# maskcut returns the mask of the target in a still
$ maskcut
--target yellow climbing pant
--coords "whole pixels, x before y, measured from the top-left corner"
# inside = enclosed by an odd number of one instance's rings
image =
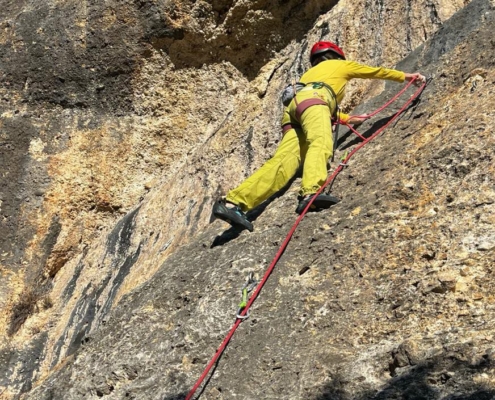
[[[303,164],[303,172],[300,193],[303,196],[316,193],[327,179],[327,160],[332,156],[333,142],[331,124],[331,111],[335,106],[335,101],[325,88],[321,89],[314,89],[310,86],[297,93],[297,103],[293,100],[285,110],[281,125],[291,124],[293,128],[286,132],[274,156],[236,188],[228,192],[226,200],[238,205],[244,211],[248,211],[260,204],[285,186],[296,173],[302,162]],[[296,113],[297,104],[310,98],[318,98],[325,101],[328,105],[314,105],[306,109],[298,119]]]
[[[295,129],[291,129],[286,132],[273,157],[266,162],[263,166],[236,188],[230,191],[226,196],[226,200],[238,205],[243,211],[247,211],[257,206],[284,187],[296,173],[305,155],[306,149],[306,145],[301,130],[297,128],[298,134]]]

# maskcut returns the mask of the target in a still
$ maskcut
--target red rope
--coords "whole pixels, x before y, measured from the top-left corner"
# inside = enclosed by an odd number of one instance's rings
[[[421,92],[427,84],[423,83],[419,88],[396,114],[382,127],[352,150],[322,186],[308,204],[304,210],[297,219],[285,238],[272,261],[258,285],[251,296],[246,306],[240,314],[241,317],[246,315],[249,309],[258,296],[261,290],[271,274],[290,241],[293,234],[301,221],[311,206],[317,195],[321,193],[325,187],[335,179],[349,159],[362,147],[371,141],[390,125],[409,105]],[[204,380],[213,366],[217,361],[225,349],[242,320],[238,318],[223,341],[199,378],[184,400],[190,400]],[[381,111],[402,95],[415,80],[411,80],[395,97],[377,110]],[[350,125],[346,124],[354,133],[356,131]],[[376,111],[367,115],[376,115],[377,111]]]
[[[370,118],[374,116],[379,113],[386,108],[395,101],[412,85],[415,80],[416,79],[409,81],[407,85],[402,89],[386,103],[374,111],[368,114],[358,115],[355,117],[366,117]],[[422,90],[426,84],[424,83],[420,90]],[[421,92],[418,88],[418,92],[420,93]]]

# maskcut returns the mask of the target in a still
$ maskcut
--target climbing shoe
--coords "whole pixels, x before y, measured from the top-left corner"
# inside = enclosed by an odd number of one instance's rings
[[[247,229],[251,232],[253,231],[253,227],[252,223],[247,220],[246,215],[242,211],[239,206],[235,205],[231,205],[227,206],[225,199],[220,199],[214,203],[212,212],[215,217],[225,221],[230,224],[234,227]]]
[[[336,198],[336,197],[325,194],[319,194],[315,199],[310,207],[308,211],[315,211],[321,209],[326,209],[340,202],[340,199]],[[301,214],[315,195],[310,195],[301,199],[296,209],[296,213]]]

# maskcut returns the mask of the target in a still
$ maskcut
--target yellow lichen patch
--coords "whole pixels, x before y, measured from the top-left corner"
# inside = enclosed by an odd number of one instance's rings
[[[494,388],[495,386],[495,371],[493,370],[489,370],[486,372],[480,373],[474,376],[473,378],[473,382],[478,385],[486,387]]]
[[[410,226],[404,225],[406,226],[402,226],[398,227],[396,237],[398,239],[406,240],[412,238],[413,236],[413,230]]]
[[[7,111],[6,111],[1,114],[0,113],[0,117],[7,119],[9,118],[13,118],[14,116],[14,112],[11,110]]]
[[[439,122],[435,124],[430,120],[428,125],[421,128],[413,137],[413,145],[407,148],[407,153],[412,155],[417,154],[418,150],[423,148],[442,132],[445,127],[445,122]]]
[[[305,299],[306,302],[309,302],[321,304],[325,302],[328,298],[327,294],[321,293],[320,294],[307,296]]]
[[[184,355],[182,359],[182,365],[184,370],[187,371],[191,370],[192,366],[192,361],[188,355]]]
[[[351,211],[350,215],[352,216],[356,216],[360,214],[361,212],[361,207],[357,207]]]
[[[172,14],[168,14],[164,13],[163,15],[173,26],[178,28],[191,22],[191,15],[187,3],[185,3],[181,0],[174,0],[173,3],[174,6],[173,9],[174,10]]]
[[[1,21],[3,22],[0,22],[0,45],[4,45],[8,44],[8,42],[13,40],[14,39],[13,30],[9,23],[5,22]]]
[[[121,208],[123,202],[119,199],[121,187],[128,183],[130,178],[126,173],[123,165],[136,157],[130,138],[124,136],[123,140],[113,137],[112,126],[110,125],[99,130],[74,132],[71,141],[71,145],[68,150],[55,156],[50,159],[48,170],[54,181],[51,189],[46,195],[45,207],[49,209],[56,209],[61,218],[75,218],[83,210],[89,211],[91,210],[112,212]]]
[[[145,313],[150,313],[155,312],[156,309],[155,308],[152,303],[149,303],[144,306],[146,307],[141,308],[141,311]]]
[[[412,212],[414,216],[419,216],[424,214],[428,210],[430,205],[436,198],[435,194],[425,185],[427,184],[422,184],[420,190],[420,196],[413,200],[410,204],[413,210]]]
[[[29,150],[29,152],[32,158],[33,158],[37,161],[42,161],[46,159],[47,157],[45,153],[44,155],[44,149],[46,145],[40,138],[36,138],[32,140],[31,139]]]
[[[96,130],[74,130],[70,132],[71,139],[66,151],[59,153],[48,160],[48,171],[51,178],[51,185],[44,196],[43,209],[29,215],[29,219],[35,222],[36,232],[26,251],[28,261],[34,259],[55,220],[59,226],[55,243],[48,258],[45,272],[47,276],[55,276],[64,265],[77,254],[80,249],[88,240],[99,235],[99,227],[103,226],[107,220],[113,221],[124,206],[128,209],[145,190],[139,179],[134,179],[134,174],[140,174],[139,167],[136,171],[130,166],[138,164],[142,158],[135,148],[136,144],[132,135],[121,135],[122,127],[111,122]],[[42,157],[43,143],[36,138],[31,144],[31,152],[34,157]]]
[[[175,128],[178,128],[182,130],[186,128],[188,128],[187,127],[189,123],[186,118],[185,118],[182,116],[178,116],[176,119],[175,117],[172,123]]]
[[[17,392],[13,392],[5,387],[4,386],[0,386],[0,400],[11,400],[15,398],[16,398]]]
[[[117,11],[109,7],[104,9],[103,14],[100,20],[103,30],[107,30],[114,25],[117,20]]]
[[[170,321],[164,325],[163,326],[163,330],[167,332],[170,331],[172,331],[175,327],[176,325],[172,322]]]

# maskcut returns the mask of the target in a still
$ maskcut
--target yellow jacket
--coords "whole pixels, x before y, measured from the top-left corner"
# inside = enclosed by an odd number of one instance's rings
[[[348,81],[355,78],[368,79],[380,79],[391,80],[399,82],[404,82],[405,78],[404,72],[382,67],[373,67],[352,61],[342,60],[327,60],[320,63],[314,67],[310,68],[300,79],[301,83],[318,82],[323,82],[332,87],[337,97],[337,102],[341,103],[345,93],[345,88]],[[348,114],[340,113],[340,117],[345,123],[349,118]]]
[[[311,82],[323,82],[332,87],[337,97],[337,103],[341,103],[345,93],[345,89],[347,82],[354,78],[369,79],[380,79],[391,80],[399,82],[404,82],[405,78],[404,72],[382,67],[373,67],[352,61],[342,60],[326,60],[311,68],[301,76],[300,82],[307,84]],[[291,122],[289,114],[289,108],[286,108],[282,120],[282,126]],[[340,112],[340,119],[344,122],[348,122],[349,115]]]
[[[379,67],[373,67],[357,63],[353,61],[339,60],[326,60],[311,68],[300,78],[301,83],[318,82],[323,82],[332,87],[337,97],[337,103],[341,102],[345,93],[345,87],[348,81],[355,78],[370,79],[382,79],[391,80],[399,82],[404,82],[405,78],[404,72],[396,70]]]

